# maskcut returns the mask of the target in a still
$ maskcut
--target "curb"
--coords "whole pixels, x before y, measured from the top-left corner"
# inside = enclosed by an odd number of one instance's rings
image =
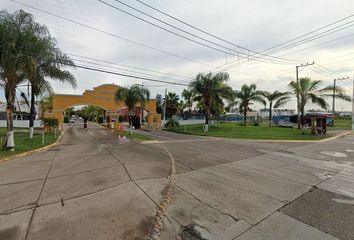
[[[51,148],[52,148],[58,145],[62,139],[64,135],[65,131],[64,129],[63,131],[61,131],[60,135],[55,142],[49,145],[39,148],[25,152],[18,154],[13,155],[2,159],[0,159],[0,163],[3,162],[11,160],[15,158],[23,157],[31,155],[35,153],[42,152],[44,152]]]
[[[228,138],[211,137],[207,137],[212,139],[227,140],[240,140],[244,141],[261,142],[270,142],[289,143],[318,143],[325,142],[337,139],[344,136],[349,135],[353,133],[352,131],[348,131],[334,136],[319,140],[281,140],[273,139],[275,140],[269,139],[246,139]]]

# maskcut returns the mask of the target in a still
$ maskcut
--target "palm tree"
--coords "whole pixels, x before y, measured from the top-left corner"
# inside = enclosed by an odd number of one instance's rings
[[[137,103],[145,103],[149,100],[150,96],[150,91],[146,88],[142,88],[141,86],[137,85],[133,85],[129,87],[123,87],[118,89],[115,95],[115,100],[118,102],[124,102],[128,110],[129,118],[129,125],[131,128],[132,124],[132,112],[134,108]]]
[[[242,84],[241,90],[235,92],[235,97],[240,100],[239,101],[239,107],[240,112],[243,112],[244,118],[244,124],[246,127],[247,123],[247,111],[251,109],[248,107],[256,102],[257,102],[261,103],[265,105],[266,103],[264,99],[262,97],[262,91],[257,90],[257,88],[255,84],[251,84],[251,85],[244,84],[243,86]]]
[[[291,91],[295,96],[299,96],[299,105],[301,116],[301,124],[303,121],[305,112],[305,108],[306,104],[310,101],[315,104],[326,110],[329,106],[325,99],[329,97],[333,97],[334,86],[331,85],[323,88],[319,88],[323,81],[319,80],[312,80],[307,77],[303,78],[300,78],[298,84],[294,81],[290,82],[289,87]],[[335,87],[335,93],[336,91],[335,97],[346,101],[351,101],[351,97],[345,94],[343,89],[339,87]]]
[[[262,91],[261,94],[269,103],[269,127],[273,126],[272,125],[272,112],[273,108],[277,108],[286,104],[290,99],[289,92],[285,92],[273,91],[275,92]]]
[[[24,67],[28,60],[25,54],[28,47],[27,45],[28,41],[27,40],[32,38],[33,36],[32,26],[34,21],[32,15],[21,10],[11,14],[4,10],[0,12],[0,57],[0,80],[4,89],[7,106],[6,107],[7,133],[6,146],[10,151],[14,151],[15,144],[14,140],[13,123],[13,112],[17,85],[24,80],[25,76],[23,73]]]
[[[55,39],[52,38],[46,26],[34,22],[33,30],[34,34],[32,38],[28,40],[28,51],[27,60],[25,66],[25,74],[31,85],[31,102],[30,111],[29,134],[29,138],[32,139],[33,135],[33,128],[35,116],[35,98],[45,93],[52,94],[53,91],[50,83],[46,79],[46,77],[68,83],[75,88],[76,86],[76,81],[74,77],[70,72],[61,69],[61,67],[74,64],[69,57],[62,53],[56,46]]]
[[[191,112],[193,104],[193,95],[194,95],[193,91],[185,89],[184,89],[181,94],[185,101],[184,103],[184,107],[187,107],[188,109],[189,116],[187,117],[190,118],[191,116]]]
[[[166,98],[164,104],[166,104],[166,117],[167,119],[171,118],[178,112],[180,108],[179,99],[178,95],[174,92],[168,92],[166,96]]]
[[[216,109],[220,106],[223,106],[223,100],[231,100],[234,98],[232,88],[225,83],[230,79],[228,73],[220,72],[215,74],[211,73],[204,74],[202,73],[198,74],[193,82],[191,82],[190,86],[194,94],[193,100],[199,102],[203,107],[205,111],[205,132],[208,132],[208,126],[211,109]]]

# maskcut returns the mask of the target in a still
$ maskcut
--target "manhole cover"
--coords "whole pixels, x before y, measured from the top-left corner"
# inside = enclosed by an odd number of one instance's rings
[[[180,230],[179,231],[179,239],[182,240],[207,240],[212,239],[212,238],[209,232],[205,229],[195,224],[190,224],[186,226],[181,226]]]

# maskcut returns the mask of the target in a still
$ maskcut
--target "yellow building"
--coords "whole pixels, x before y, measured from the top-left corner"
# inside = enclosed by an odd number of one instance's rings
[[[116,91],[121,87],[113,84],[104,84],[97,87],[94,87],[93,90],[87,90],[81,95],[57,94],[53,94],[53,108],[52,112],[45,113],[45,117],[52,117],[57,118],[60,123],[63,123],[64,119],[64,110],[71,107],[81,105],[92,105],[100,107],[106,111],[106,122],[109,123],[111,122],[113,118],[118,116],[118,111],[126,107],[124,102],[116,102],[114,98]],[[156,99],[152,99],[145,103],[144,110],[148,112],[148,116],[147,117],[149,126],[160,126],[161,120],[161,114],[156,113]],[[135,107],[141,107],[139,102]]]

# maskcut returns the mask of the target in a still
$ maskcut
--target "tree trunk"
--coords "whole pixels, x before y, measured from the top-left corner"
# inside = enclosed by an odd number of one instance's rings
[[[35,96],[32,90],[31,93],[30,113],[29,128],[29,138],[32,139],[33,137],[34,120],[35,118]]]
[[[204,132],[207,133],[208,133],[209,116],[209,112],[210,112],[209,106],[205,106],[205,125]]]
[[[301,120],[300,119],[301,122],[301,128],[305,127],[304,126],[304,107],[302,107],[301,110],[301,118],[300,116]]]
[[[247,126],[247,109],[245,106],[244,111],[244,126]]]
[[[272,102],[270,102],[269,115],[269,127],[272,127]]]
[[[14,151],[15,146],[14,137],[13,116],[13,112],[15,97],[16,90],[14,86],[12,89],[10,88],[6,94],[5,92],[7,104],[6,110],[7,130],[7,135],[6,146],[9,151]]]

